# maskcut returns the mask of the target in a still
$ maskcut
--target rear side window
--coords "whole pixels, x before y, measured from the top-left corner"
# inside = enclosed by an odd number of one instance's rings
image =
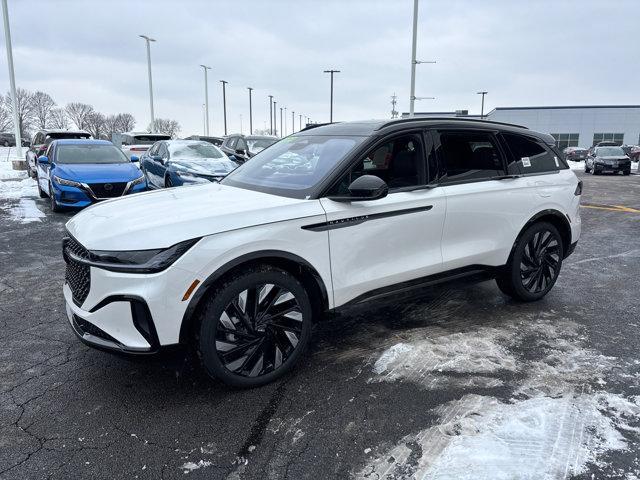
[[[441,131],[439,135],[440,139],[439,153],[445,175],[444,182],[452,182],[475,181],[501,176],[505,174],[504,167],[495,137],[489,132],[453,132]]]
[[[559,158],[551,151],[538,141],[529,137],[516,134],[504,133],[502,135],[507,144],[510,151],[510,156],[509,161],[510,169],[515,167],[519,168],[522,173],[538,173],[556,171],[565,167]]]

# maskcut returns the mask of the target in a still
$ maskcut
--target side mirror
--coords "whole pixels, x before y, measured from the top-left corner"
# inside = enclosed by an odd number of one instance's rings
[[[385,181],[374,175],[364,175],[354,180],[348,187],[350,195],[329,197],[332,200],[341,202],[364,201],[377,200],[385,197],[388,193],[388,187]]]
[[[38,157],[37,161],[41,164],[50,164],[49,159],[48,157],[43,155],[43,156]]]
[[[139,157],[136,155],[131,155],[130,159],[132,163],[133,162],[137,162],[139,161]]]
[[[236,154],[243,155],[243,156],[247,154],[246,153],[244,149],[236,149],[235,152]]]
[[[158,162],[163,163],[163,160],[161,156],[157,155],[154,155],[150,157],[152,160]]]

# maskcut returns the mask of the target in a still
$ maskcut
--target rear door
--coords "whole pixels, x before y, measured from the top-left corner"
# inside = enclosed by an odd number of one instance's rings
[[[496,266],[506,263],[515,238],[534,200],[532,191],[526,187],[528,180],[520,176],[520,168],[516,162],[507,162],[504,149],[494,131],[481,129],[457,130],[442,129],[437,132],[435,141],[440,164],[441,182],[447,199],[447,213],[443,231],[442,242],[443,268],[449,270],[477,265]]]
[[[429,136],[425,137],[422,131],[418,130],[385,138],[372,147],[369,152],[357,160],[350,170],[333,186],[320,201],[327,214],[327,223],[317,227],[328,232],[335,306],[339,306],[365,294],[372,295],[406,282],[413,281],[440,271],[442,262],[440,243],[446,207],[443,190],[431,181],[435,173],[427,168],[427,156],[435,156]],[[347,188],[354,179],[363,175],[377,175],[389,185],[389,194],[384,198],[372,201],[338,202],[326,197],[344,195],[348,192]]]

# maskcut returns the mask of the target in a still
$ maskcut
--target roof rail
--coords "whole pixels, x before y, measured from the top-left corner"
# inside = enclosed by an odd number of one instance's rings
[[[339,123],[342,123],[340,122],[328,122],[324,123],[318,123],[308,124],[302,129],[298,131],[304,131],[323,126]]]
[[[516,127],[526,129],[528,129],[528,127],[521,125],[484,119],[469,118],[461,117],[406,117],[408,118],[394,119],[382,124],[376,129],[379,130],[385,127],[401,123],[405,123],[423,121],[451,121],[455,122],[459,121],[501,125]]]

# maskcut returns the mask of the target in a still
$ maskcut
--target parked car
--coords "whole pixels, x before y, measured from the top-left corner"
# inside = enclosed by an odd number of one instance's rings
[[[625,145],[621,145],[621,147],[625,154],[626,155],[630,157],[632,149],[633,149],[634,146],[632,145],[623,144]]]
[[[191,185],[219,181],[236,168],[238,164],[229,159],[219,148],[207,142],[192,140],[170,140],[155,143],[140,159],[140,166],[146,177],[150,188],[160,188],[184,185]]]
[[[602,147],[596,147],[592,153],[587,158],[585,162],[585,173],[591,172],[594,175],[607,172],[616,173],[622,172],[625,175],[629,175],[631,170],[631,161],[620,146],[606,146]]]
[[[199,140],[208,142],[216,146],[221,146],[224,140],[224,137],[207,136],[191,135],[193,136],[186,137],[185,140]]]
[[[160,191],[97,205],[69,220],[63,249],[67,266],[64,294],[69,322],[79,338],[89,345],[122,353],[150,353],[178,343],[193,345],[208,373],[235,387],[254,387],[277,379],[294,366],[307,346],[313,325],[324,313],[374,299],[389,298],[461,276],[495,278],[503,293],[520,301],[541,300],[555,284],[564,259],[573,252],[581,233],[580,204],[582,185],[556,149],[553,136],[486,120],[413,119],[384,121],[343,122],[299,132],[262,151],[218,183]]]
[[[0,145],[7,147],[16,146],[15,133],[3,132],[0,135]],[[24,146],[29,146],[30,144],[29,140],[25,138],[21,138],[21,144],[24,148]]]
[[[588,149],[577,147],[568,147],[563,150],[563,152],[566,160],[577,161],[581,161],[585,160],[588,154]]]
[[[88,132],[83,130],[73,130],[49,129],[47,130],[39,130],[34,136],[29,149],[26,153],[26,159],[28,175],[34,178],[36,177],[36,160],[39,156],[43,155],[52,141],[59,139],[90,139],[92,135]]]
[[[632,161],[640,161],[640,146],[633,146],[629,155],[628,155]]]
[[[65,207],[81,208],[100,201],[143,191],[147,188],[144,175],[123,153],[120,149],[107,140],[72,140],[66,139],[51,141],[44,155],[37,159],[37,181],[38,191],[41,198],[48,197],[52,211],[59,211]]]
[[[122,150],[128,158],[135,156],[140,157],[155,143],[162,140],[171,140],[171,135],[143,132],[127,132],[122,135]]]
[[[235,134],[224,137],[224,141],[220,148],[228,156],[239,163],[243,163],[262,150],[279,140],[277,137],[271,136],[247,136],[239,134]]]

